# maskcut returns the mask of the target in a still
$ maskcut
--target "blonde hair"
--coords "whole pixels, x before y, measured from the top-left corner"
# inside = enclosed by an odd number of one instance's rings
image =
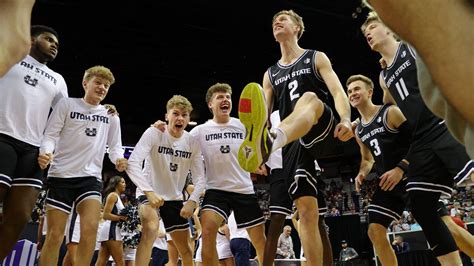
[[[362,34],[363,33],[365,33],[365,31],[368,26],[371,22],[376,21],[382,23],[382,22],[378,15],[375,11],[371,11],[367,16],[366,20],[364,22],[361,27]]]
[[[226,83],[217,83],[213,85],[207,90],[206,97],[206,103],[208,103],[211,101],[212,97],[215,92],[221,92],[228,93],[232,95],[232,89],[230,85]]]
[[[283,15],[288,15],[297,26],[299,26],[300,29],[297,36],[298,38],[299,39],[300,39],[304,32],[305,28],[302,17],[292,10],[283,10],[281,11],[280,11],[273,16],[272,22],[272,26],[278,16]]]
[[[168,101],[166,107],[168,112],[171,108],[176,108],[184,110],[189,113],[191,113],[193,109],[192,105],[189,100],[185,97],[180,95],[175,95],[169,100]]]
[[[346,82],[346,87],[348,87],[350,83],[354,82],[359,80],[365,83],[366,84],[372,89],[374,88],[374,84],[372,80],[369,78],[363,75],[359,74],[355,75],[353,75],[348,78]]]
[[[109,86],[115,83],[115,80],[114,76],[109,68],[102,66],[98,65],[90,68],[86,70],[83,79],[83,81],[88,81],[94,77],[99,77],[109,82]]]

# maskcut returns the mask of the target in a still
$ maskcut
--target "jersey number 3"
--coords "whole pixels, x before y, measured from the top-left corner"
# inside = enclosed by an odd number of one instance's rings
[[[377,139],[373,139],[369,142],[370,144],[373,149],[374,154],[375,156],[379,156],[381,153],[380,147],[379,146],[378,141]]]

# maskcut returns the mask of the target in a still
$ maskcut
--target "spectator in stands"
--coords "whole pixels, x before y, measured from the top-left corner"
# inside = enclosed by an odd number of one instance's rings
[[[294,259],[295,257],[292,238],[291,237],[291,230],[292,232],[291,226],[288,226],[288,225],[283,228],[283,232],[280,236],[278,240],[277,247],[277,251],[276,258],[279,259]]]
[[[392,232],[399,232],[403,231],[402,225],[400,220],[394,220],[391,225],[390,227]]]
[[[330,212],[329,216],[334,217],[341,216],[341,214],[339,210],[334,206],[333,206]]]
[[[408,242],[404,242],[403,239],[403,237],[399,235],[397,235],[392,243],[392,246],[395,251],[396,254],[404,253],[410,251],[410,247]]]
[[[471,206],[470,208],[469,215],[466,219],[466,222],[474,222],[474,206]]]
[[[339,259],[340,262],[348,261],[356,258],[359,256],[357,252],[351,247],[349,247],[346,240],[342,240],[341,243],[342,248],[340,252]]]
[[[410,229],[411,231],[415,231],[422,230],[421,227],[411,213],[410,213],[407,218],[408,222],[409,226],[410,224]]]

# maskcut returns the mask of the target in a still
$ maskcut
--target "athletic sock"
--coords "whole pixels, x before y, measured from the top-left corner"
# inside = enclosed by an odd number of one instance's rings
[[[287,144],[287,137],[285,132],[279,128],[278,127],[270,130],[270,134],[273,136],[274,136],[272,147],[272,152],[273,152],[281,148]]]

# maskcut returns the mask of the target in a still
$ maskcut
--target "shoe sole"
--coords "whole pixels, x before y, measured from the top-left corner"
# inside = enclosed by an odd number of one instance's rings
[[[244,87],[240,97],[238,115],[241,122],[245,127],[246,131],[246,136],[239,149],[238,156],[238,160],[241,167],[248,172],[255,172],[263,162],[262,151],[262,140],[264,144],[266,140],[262,139],[262,135],[265,139],[268,135],[266,125],[268,117],[264,95],[262,89],[258,83],[250,83]]]

